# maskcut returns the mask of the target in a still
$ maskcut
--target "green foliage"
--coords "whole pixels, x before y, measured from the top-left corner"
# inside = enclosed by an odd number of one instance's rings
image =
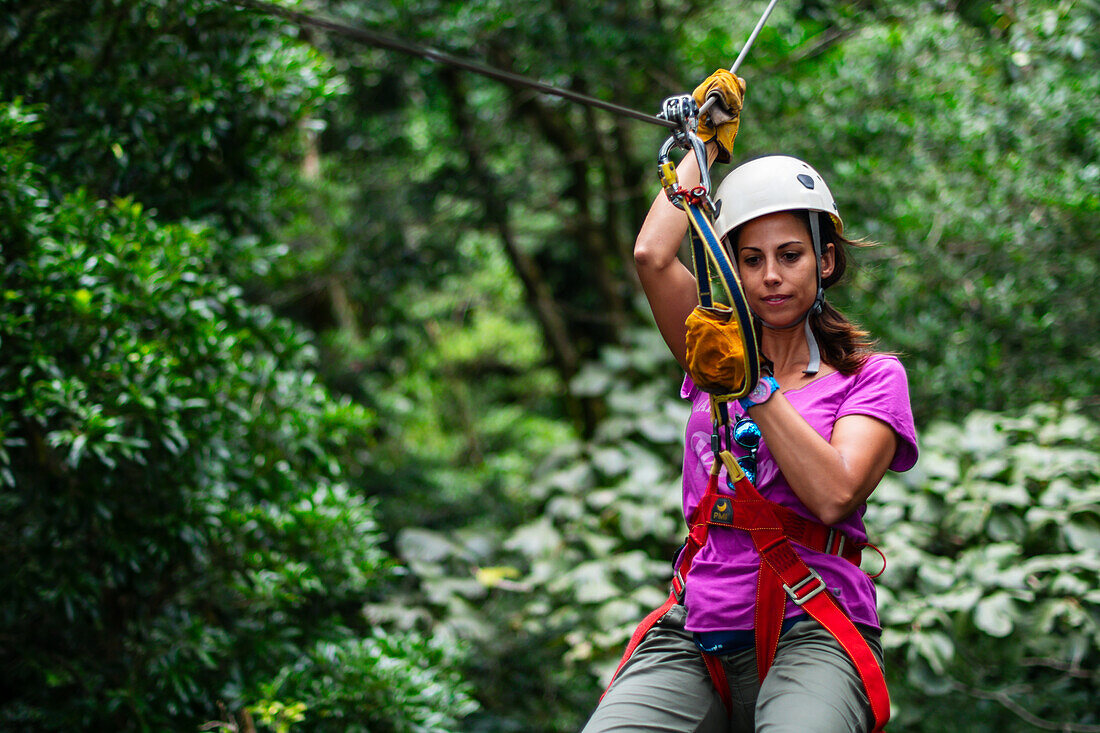
[[[274,729],[275,733],[288,733],[293,725],[305,719],[306,704],[302,703],[293,703],[289,705],[278,702],[263,701],[249,709],[259,720],[260,724]]]
[[[1018,727],[1021,722],[1057,730],[1084,730],[1099,723],[1094,703],[1100,652],[1100,446],[1100,425],[1082,415],[1075,404],[1035,406],[1018,418],[976,411],[958,424],[938,422],[923,432],[921,466],[910,474],[888,477],[876,492],[866,518],[890,562],[880,584],[879,601],[900,728],[918,730],[983,730]],[[965,723],[955,711],[968,709]],[[928,706],[928,695],[941,700]]]
[[[269,187],[280,171],[278,152],[297,142],[297,127],[306,122],[338,90],[339,78],[315,49],[287,34],[272,32],[278,24],[215,0],[63,0],[59,2],[5,2],[16,6],[5,13],[0,71],[0,99],[23,98],[27,103],[45,105],[49,111],[35,135],[36,157],[63,185],[58,190],[67,192],[75,181],[96,198],[132,197],[169,219],[205,217],[221,219],[235,232],[270,221]]]
[[[407,680],[402,698],[375,693],[369,719],[397,730],[446,728],[471,705],[453,677],[442,671],[454,655],[406,638],[367,637],[359,605],[389,575],[370,507],[349,492],[350,469],[365,457],[374,416],[347,400],[335,400],[314,377],[315,354],[292,325],[241,299],[241,290],[210,266],[220,234],[210,228],[160,224],[131,200],[97,201],[80,191],[57,200],[46,191],[26,140],[36,124],[33,115],[16,105],[2,105],[0,162],[0,241],[16,243],[2,254],[4,310],[0,311],[0,485],[0,534],[8,561],[2,574],[4,686],[13,702],[3,709],[5,726],[140,729],[198,724],[220,698],[236,708],[260,696],[264,680],[289,679],[288,692],[316,714],[316,729],[335,707],[322,680],[333,674],[324,660],[348,659],[340,673],[379,680]],[[302,658],[320,660],[299,670]],[[277,684],[263,698],[284,692]],[[425,676],[439,679],[421,688]]]
[[[392,635],[377,630],[371,635],[352,640],[322,641],[281,671],[277,680],[269,686],[272,694],[284,698],[310,701],[288,706],[276,702],[262,706],[261,714],[274,724],[289,728],[341,733],[450,731],[458,729],[459,721],[479,707],[469,696],[469,684],[462,681],[454,667],[457,649],[454,641],[430,640],[415,634]]]
[[[662,588],[670,572],[670,558],[681,535],[678,459],[686,407],[678,398],[675,371],[654,329],[632,331],[625,347],[607,349],[601,364],[591,364],[575,378],[572,388],[579,394],[607,399],[609,413],[591,440],[561,441],[540,464],[526,487],[528,511],[511,528],[479,524],[456,531],[409,528],[398,536],[397,551],[421,585],[418,594],[394,597],[370,610],[377,618],[412,625],[425,624],[467,640],[477,649],[466,665],[471,679],[476,679],[485,711],[474,719],[474,730],[563,730],[579,728],[597,700],[599,686],[608,676],[637,621],[666,598]]]
[[[1095,415],[1095,382],[1090,365],[1100,356],[1100,304],[1096,299],[1100,161],[1095,103],[1100,87],[1095,73],[1100,47],[1093,29],[1099,16],[1096,3],[1047,3],[989,4],[990,24],[975,24],[970,16],[942,12],[930,3],[891,3],[880,17],[839,18],[835,32],[799,23],[800,32],[765,44],[752,68],[765,72],[752,78],[739,143],[742,157],[770,150],[789,151],[812,162],[829,181],[851,234],[879,241],[885,246],[856,254],[864,266],[848,290],[831,294],[891,349],[903,352],[919,378],[913,381],[914,407],[919,419],[950,418],[975,407],[1003,410],[1056,396],[1080,398]],[[764,59],[771,59],[780,73],[767,73]],[[828,43],[849,30],[854,34],[842,43]],[[821,54],[802,59],[813,48]]]

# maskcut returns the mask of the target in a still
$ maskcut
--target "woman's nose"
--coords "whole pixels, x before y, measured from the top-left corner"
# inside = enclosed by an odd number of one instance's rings
[[[764,283],[777,283],[781,281],[777,262],[769,258],[765,263],[764,276]]]

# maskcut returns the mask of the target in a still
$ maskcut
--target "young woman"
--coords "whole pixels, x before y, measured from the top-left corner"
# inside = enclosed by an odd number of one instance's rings
[[[799,536],[791,544],[844,617],[866,652],[863,667],[883,665],[873,582],[858,566],[850,551],[867,541],[862,519],[865,503],[887,470],[904,471],[915,465],[917,447],[905,372],[896,357],[873,353],[865,334],[825,301],[824,292],[844,275],[848,245],[833,198],[821,176],[803,161],[783,156],[770,156],[745,163],[730,174],[716,191],[717,229],[738,271],[749,306],[761,323],[761,350],[773,367],[749,397],[729,404],[736,439],[729,447],[769,505],[829,539],[823,547]],[[884,723],[882,710],[873,710],[864,676],[848,648],[802,604],[813,594],[788,587],[774,658],[761,681],[754,641],[763,562],[749,530],[712,525],[692,562],[680,600],[647,633],[618,673],[584,731],[856,731],[869,730]],[[636,267],[659,329],[676,360],[688,371],[685,321],[698,303],[695,277],[677,258],[687,227],[686,216],[659,194],[635,242]],[[681,395],[693,404],[685,441],[683,507],[690,524],[706,493],[713,466],[711,398],[686,377]],[[699,125],[712,163],[718,156],[727,161],[737,131],[744,81],[719,71],[696,90],[696,101],[717,92],[732,111],[732,118],[714,130]],[[689,189],[701,179],[694,156],[687,155],[678,168],[681,184]],[[732,496],[724,467],[716,485]]]

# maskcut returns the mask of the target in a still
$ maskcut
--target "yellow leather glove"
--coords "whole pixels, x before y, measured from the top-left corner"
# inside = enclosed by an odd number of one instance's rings
[[[746,356],[740,332],[740,327],[733,310],[724,305],[716,303],[713,307],[707,308],[698,305],[687,318],[686,349],[685,359],[688,373],[696,385],[705,392],[717,395],[724,395],[737,392],[743,387],[747,375]]]
[[[733,144],[739,128],[740,115],[746,86],[745,80],[724,69],[718,69],[693,91],[693,97],[700,108],[709,96],[716,96],[719,100],[699,119],[697,133],[702,141],[715,140],[719,149],[718,158],[719,162],[726,163],[730,162]]]

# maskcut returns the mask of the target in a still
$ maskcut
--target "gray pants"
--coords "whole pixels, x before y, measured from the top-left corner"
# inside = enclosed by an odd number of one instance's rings
[[[774,662],[762,686],[757,677],[755,651],[751,648],[722,657],[733,701],[733,715],[728,716],[690,633],[683,630],[684,608],[675,606],[643,639],[584,728],[584,733],[601,733],[605,731],[665,731],[669,733],[740,732],[853,733],[872,729],[873,717],[862,683],[851,660],[828,631],[809,618],[795,624],[781,636]],[[859,626],[881,666],[882,652],[879,631]]]

